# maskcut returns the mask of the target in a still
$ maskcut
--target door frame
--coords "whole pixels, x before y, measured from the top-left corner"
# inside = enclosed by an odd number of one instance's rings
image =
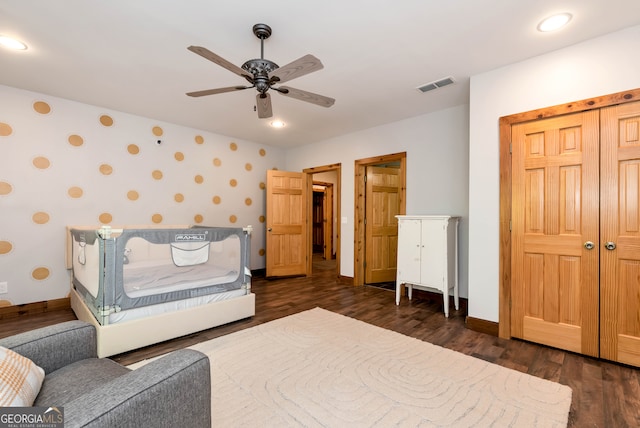
[[[558,105],[502,117],[499,118],[499,131],[500,149],[499,153],[500,171],[499,240],[499,317],[498,333],[501,338],[511,338],[511,211],[512,207],[511,190],[512,173],[511,166],[511,128],[514,124],[559,116],[572,113],[576,113],[640,100],[640,89],[630,90]]]
[[[400,215],[406,214],[406,152],[400,152],[357,160],[356,159],[354,167],[354,188],[355,192],[354,223],[354,271],[353,286],[360,286],[365,284],[365,259],[366,255],[365,228],[364,220],[366,216],[366,185],[365,181],[366,171],[366,167],[372,165],[378,165],[393,162],[400,162],[399,174],[400,178],[400,184],[399,201],[400,205],[399,210]]]
[[[335,228],[336,238],[335,244],[336,260],[336,278],[340,278],[341,224],[341,163],[327,165],[307,168],[302,171],[307,176],[306,185],[307,201],[305,210],[307,214],[307,270],[307,276],[311,276],[313,272],[312,268],[313,262],[313,244],[312,240],[313,226],[312,222],[313,198],[313,174],[334,171],[336,172],[336,181],[333,195],[337,220]]]

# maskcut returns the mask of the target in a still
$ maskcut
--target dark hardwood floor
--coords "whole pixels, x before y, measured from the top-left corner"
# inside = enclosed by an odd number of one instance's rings
[[[448,319],[443,316],[441,296],[415,291],[413,301],[403,298],[400,305],[396,307],[394,291],[369,286],[355,287],[338,283],[330,262],[317,261],[314,265],[314,276],[273,280],[254,278],[252,287],[256,297],[256,313],[254,317],[113,357],[117,362],[129,364],[148,358],[315,307],[320,307],[385,328],[526,373],[570,386],[574,390],[569,420],[569,427],[640,427],[640,370],[629,367],[517,340],[505,340],[465,328],[465,308],[452,312]],[[75,318],[71,310],[32,315],[1,321],[0,326],[0,337]]]

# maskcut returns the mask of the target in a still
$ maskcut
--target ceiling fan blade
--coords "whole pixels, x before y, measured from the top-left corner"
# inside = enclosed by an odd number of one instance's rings
[[[272,117],[272,106],[269,92],[264,94],[258,93],[256,96],[256,105],[259,118],[267,118]]]
[[[270,79],[272,79],[276,82],[282,83],[322,69],[323,65],[319,59],[312,55],[308,54],[290,63],[275,70],[269,74]]]
[[[315,104],[324,107],[331,107],[335,103],[335,99],[328,97],[305,91],[298,89],[285,86],[279,86],[276,90],[283,95],[297,99],[303,101]]]
[[[228,87],[206,90],[198,91],[186,93],[186,95],[193,97],[198,97],[217,94],[229,92],[246,89],[251,87],[239,86],[231,86],[233,87]]]
[[[187,49],[203,57],[236,74],[249,79],[253,79],[253,76],[245,70],[235,65],[214,53],[203,47],[197,46],[189,46]]]

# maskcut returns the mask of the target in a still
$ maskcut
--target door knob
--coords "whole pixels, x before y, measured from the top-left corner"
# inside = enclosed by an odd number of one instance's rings
[[[608,250],[614,250],[616,248],[616,244],[613,242],[610,241],[605,244],[605,248]]]
[[[584,243],[584,247],[588,250],[590,250],[594,248],[595,246],[593,242],[592,241],[588,241]]]
[[[273,231],[272,230],[272,228],[270,227],[266,230],[269,232]]]

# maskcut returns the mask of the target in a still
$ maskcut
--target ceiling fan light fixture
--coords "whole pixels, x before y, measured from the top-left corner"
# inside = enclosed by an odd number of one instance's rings
[[[28,46],[24,43],[14,38],[8,37],[9,36],[0,35],[0,45],[8,48],[14,50],[26,50]]]
[[[546,18],[539,23],[536,29],[541,32],[549,32],[557,30],[565,26],[572,19],[572,15],[569,13],[559,13]]]

